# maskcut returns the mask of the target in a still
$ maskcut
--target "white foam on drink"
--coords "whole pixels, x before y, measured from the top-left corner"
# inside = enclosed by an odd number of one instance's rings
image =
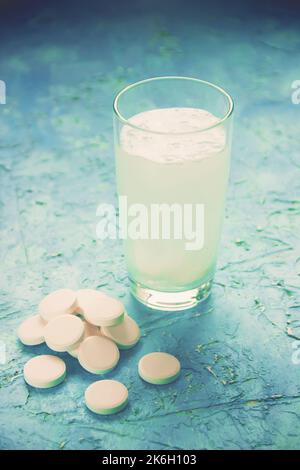
[[[198,108],[159,108],[140,113],[133,116],[127,121],[140,129],[127,125],[123,126],[121,133],[121,146],[124,151],[129,154],[145,158],[162,163],[169,163],[190,160],[197,160],[222,151],[226,143],[226,138],[225,131],[219,126],[206,130],[208,128],[218,123],[219,119],[211,113],[206,110]]]

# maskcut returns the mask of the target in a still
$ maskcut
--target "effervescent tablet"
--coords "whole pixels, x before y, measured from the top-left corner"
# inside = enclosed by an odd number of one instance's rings
[[[17,334],[20,340],[23,344],[32,346],[42,344],[44,341],[44,333],[45,323],[39,315],[35,315],[25,319],[20,325],[17,330]]]
[[[125,315],[123,322],[118,325],[109,327],[101,327],[101,333],[108,337],[114,341],[120,349],[128,349],[132,347],[139,341],[140,337],[140,330],[137,324],[129,315]]]
[[[180,372],[180,363],[176,357],[168,353],[162,352],[152,352],[142,357],[139,362],[138,367],[138,371],[141,378],[146,381],[153,384],[167,384],[175,380],[179,376]]]
[[[91,336],[82,341],[79,347],[78,356],[79,362],[83,368],[92,373],[97,374],[102,374],[108,372],[114,368],[118,363],[120,354],[118,349],[115,343],[111,340],[103,336]]]
[[[86,338],[90,336],[94,336],[101,335],[100,328],[89,323],[85,321],[83,321],[84,325],[84,333],[82,338],[81,341],[85,340]],[[78,357],[79,346],[80,344],[75,348],[67,351],[72,356],[76,358]]]
[[[63,352],[72,349],[76,348],[81,340],[84,334],[84,324],[82,320],[78,317],[70,314],[61,315],[49,321],[45,327],[44,333],[45,337],[45,341],[48,347],[54,351]]]
[[[115,380],[101,380],[91,384],[85,391],[85,398],[86,406],[93,412],[99,414],[104,414],[104,415],[116,413],[122,410],[127,405],[128,401],[128,391],[126,387],[121,383]]]
[[[77,299],[79,310],[84,316],[85,319],[90,323],[97,326],[113,326],[122,322],[124,317],[124,307],[121,301],[107,295],[108,294],[91,289],[84,289],[77,291]]]
[[[32,358],[25,364],[24,369],[24,378],[26,382],[30,385],[34,387],[41,388],[49,388],[57,385],[63,381],[65,377],[66,373],[66,367],[64,361],[60,358],[56,356],[50,355],[40,355]]]
[[[69,289],[59,289],[49,294],[40,302],[39,307],[39,313],[43,320],[47,322],[56,317],[60,315],[74,313],[76,309],[77,303],[76,298],[76,294],[73,290]]]

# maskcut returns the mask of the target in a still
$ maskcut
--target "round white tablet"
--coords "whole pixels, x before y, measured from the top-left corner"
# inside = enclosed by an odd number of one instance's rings
[[[24,369],[24,378],[26,382],[30,385],[34,387],[41,388],[49,388],[57,385],[63,381],[65,377],[66,373],[66,367],[64,361],[60,358],[56,356],[50,355],[40,355],[32,358],[25,364]]]
[[[92,373],[97,374],[102,374],[111,371],[118,363],[120,354],[118,349],[115,343],[108,338],[101,336],[90,336],[83,341],[79,346],[78,357],[79,362],[83,368]]]
[[[138,365],[138,371],[141,378],[146,381],[153,384],[167,384],[175,380],[179,376],[180,372],[180,363],[176,357],[170,354],[163,352],[154,352],[146,355],[141,358]]]
[[[35,315],[30,317],[29,317],[22,322],[18,328],[17,333],[20,340],[23,344],[32,346],[42,344],[44,341],[44,333],[45,323],[39,315]]]
[[[81,342],[90,336],[94,336],[101,335],[101,333],[99,327],[92,325],[89,323],[85,321],[83,321],[84,325],[84,332]],[[75,358],[77,358],[78,357],[79,345],[75,348],[67,351],[69,354]]]
[[[113,380],[101,380],[91,384],[85,391],[85,398],[86,406],[93,412],[99,414],[111,414],[116,413],[124,409],[128,402],[128,391],[126,387],[121,383],[117,381]]]
[[[65,314],[73,313],[76,309],[77,304],[76,299],[76,294],[73,290],[67,289],[60,289],[53,292],[48,295],[40,302],[39,307],[39,313],[44,321],[47,322],[56,317],[60,315]]]
[[[90,323],[97,326],[113,326],[122,322],[124,317],[124,307],[122,302],[103,293],[92,289],[83,289],[78,291],[77,292],[77,300],[79,309],[83,314],[86,320]]]
[[[139,341],[140,337],[140,330],[138,324],[128,315],[124,315],[124,321],[120,324],[115,326],[109,327],[101,327],[101,333],[108,337],[114,341],[120,349],[128,349],[132,347]]]
[[[79,344],[83,336],[84,332],[84,324],[82,320],[78,317],[70,314],[61,315],[52,319],[47,324],[44,331],[45,341],[48,347],[54,351],[63,352],[76,348]]]

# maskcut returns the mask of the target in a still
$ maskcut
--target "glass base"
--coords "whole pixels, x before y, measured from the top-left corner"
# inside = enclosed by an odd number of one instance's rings
[[[188,309],[194,307],[207,298],[211,291],[212,283],[212,279],[205,282],[198,287],[189,290],[177,292],[167,292],[154,290],[146,287],[131,279],[130,280],[130,288],[133,295],[137,300],[146,306],[157,310],[172,311],[176,311]]]

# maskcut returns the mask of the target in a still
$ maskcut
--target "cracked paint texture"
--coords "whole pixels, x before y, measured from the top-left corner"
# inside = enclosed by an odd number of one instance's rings
[[[0,78],[7,84],[7,103],[0,106],[1,283],[0,304],[0,340],[6,351],[6,362],[0,365],[0,449],[300,449],[300,366],[292,363],[296,339],[300,337],[300,222],[300,107],[291,103],[291,83],[300,78],[300,59],[299,8],[290,12],[287,7],[252,2],[250,6],[224,3],[186,8],[179,0],[172,2],[130,2],[112,2],[101,7],[101,2],[91,1],[86,11],[79,2],[66,3],[45,2],[37,8],[19,11],[17,16],[5,10],[1,19]],[[121,243],[96,240],[96,207],[101,202],[116,202],[116,194],[112,140],[112,102],[114,94],[124,85],[146,77],[170,74],[193,76],[217,83],[230,91],[236,103],[231,176],[218,269],[211,298],[193,311],[172,313],[153,312],[140,306],[130,297]],[[23,365],[33,355],[47,352],[46,346],[26,347],[17,342],[15,331],[22,319],[35,313],[41,297],[59,287],[82,288],[100,288],[121,298],[142,329],[142,340],[133,350],[121,352],[120,365],[106,377],[122,381],[129,389],[130,405],[117,416],[100,417],[88,412],[83,403],[84,389],[97,378],[82,369],[74,358],[61,354],[67,365],[67,381],[51,390],[36,390],[26,385],[22,376]],[[137,377],[137,363],[141,355],[154,350],[165,350],[178,356],[182,364],[182,375],[176,383],[160,387],[146,384]]]

